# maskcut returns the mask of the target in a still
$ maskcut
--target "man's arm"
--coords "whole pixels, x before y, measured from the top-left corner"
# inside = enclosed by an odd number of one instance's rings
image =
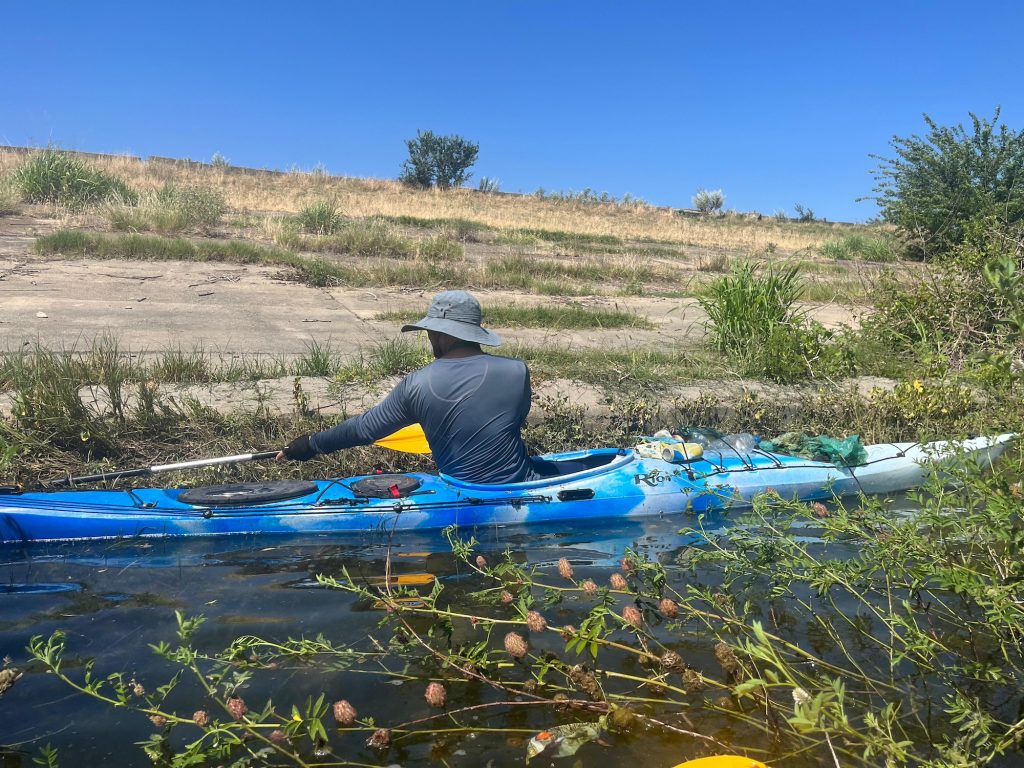
[[[277,460],[289,459],[303,461],[310,460],[318,455],[360,445],[368,445],[416,421],[409,415],[407,379],[403,379],[382,402],[360,415],[349,419],[327,430],[311,435],[302,435],[296,438],[278,454]]]
[[[348,419],[327,430],[313,434],[310,438],[311,447],[318,453],[328,453],[356,446],[369,444],[415,422],[415,418],[410,415],[408,396],[407,379],[403,379],[382,402],[360,415]]]

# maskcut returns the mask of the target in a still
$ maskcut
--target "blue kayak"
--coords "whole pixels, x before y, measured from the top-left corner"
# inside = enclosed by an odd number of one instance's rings
[[[634,449],[597,449],[548,455],[549,466],[570,465],[576,472],[528,482],[502,485],[470,484],[448,476],[420,473],[372,475],[312,481],[273,481],[192,488],[158,488],[24,492],[0,491],[0,539],[4,544],[64,540],[244,534],[356,533],[558,522],[570,526],[594,520],[711,512],[749,506],[755,495],[770,491],[786,499],[813,501],[860,494],[888,494],[920,486],[930,465],[968,457],[982,464],[991,464],[1015,438],[1013,434],[958,441],[866,445],[868,460],[862,467],[838,468],[829,463],[762,451],[706,450],[700,458],[668,461],[647,456]]]

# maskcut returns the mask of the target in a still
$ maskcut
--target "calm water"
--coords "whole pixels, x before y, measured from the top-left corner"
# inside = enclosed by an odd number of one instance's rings
[[[58,546],[0,550],[0,653],[25,668],[29,637],[65,630],[69,665],[79,658],[96,658],[98,677],[119,670],[136,677],[151,690],[168,680],[175,669],[155,656],[147,644],[176,639],[175,611],[207,617],[194,642],[201,651],[219,652],[240,634],[274,640],[323,634],[333,642],[372,651],[371,636],[386,643],[392,632],[380,626],[383,613],[346,592],[319,588],[316,574],[342,576],[342,569],[367,578],[383,576],[389,550],[396,573],[427,573],[442,581],[458,606],[458,594],[486,586],[456,561],[443,537],[402,535],[390,541],[369,537],[256,537]],[[49,743],[60,749],[61,765],[150,765],[135,743],[154,731],[144,716],[115,709],[78,694],[52,676],[32,668],[0,701],[0,766],[28,766],[38,746]],[[609,525],[568,532],[550,528],[476,530],[479,548],[493,564],[507,548],[519,560],[538,566],[549,583],[561,583],[555,564],[560,557],[570,558],[578,577],[605,583],[628,546],[665,565],[677,589],[692,577],[684,561],[701,539],[677,533],[686,520],[678,519]],[[461,725],[515,728],[519,733],[485,733],[447,738],[426,735],[404,741],[382,754],[365,746],[365,734],[332,734],[330,748],[340,758],[381,766],[522,766],[528,734],[575,718],[540,706],[510,710],[483,710],[478,718],[461,716]],[[344,697],[354,703],[361,717],[373,716],[380,725],[391,725],[432,714],[423,699],[424,683],[346,671],[328,672],[295,666],[274,670],[259,670],[241,694],[251,709],[261,709],[270,698],[281,713],[323,692],[329,701]],[[614,745],[585,744],[575,757],[557,760],[557,766],[587,765],[665,767],[713,752],[700,740],[661,733],[611,737]],[[760,733],[732,731],[720,717],[700,709],[701,695],[693,695],[685,720],[675,717],[672,722],[731,743],[767,748]],[[712,655],[713,639],[697,637],[678,646],[689,664],[717,679],[721,675]],[[480,685],[449,683],[449,709],[497,699]],[[173,708],[184,716],[209,705],[196,685],[186,681],[172,695]],[[578,623],[593,602],[570,601],[543,610],[551,624]],[[531,638],[531,648],[563,654],[564,644],[554,632]],[[641,676],[646,673],[631,659],[609,659],[616,670]],[[178,726],[175,737],[184,741],[199,734],[193,727]],[[636,639],[623,631],[613,639],[635,645]],[[437,727],[452,727],[453,722],[439,719]],[[530,762],[545,768],[551,760]]]
[[[382,613],[342,591],[318,588],[316,573],[341,576],[343,567],[369,577],[383,575],[389,545],[383,539],[247,537],[184,542],[158,541],[143,545],[119,544],[64,545],[0,551],[0,652],[24,668],[28,639],[60,629],[67,633],[68,659],[95,657],[99,676],[119,670],[134,675],[151,690],[171,677],[172,668],[153,654],[147,644],[175,640],[175,610],[208,619],[197,635],[196,647],[215,653],[244,633],[277,640],[322,633],[333,641],[371,650],[368,634],[386,641],[391,633],[378,626]],[[0,766],[31,765],[30,754],[47,742],[61,749],[61,765],[98,764],[149,765],[141,750],[133,744],[154,730],[142,715],[119,711],[78,694],[59,681],[30,667],[24,677],[0,699],[0,744],[14,748],[0,759]],[[680,520],[599,527],[571,533],[542,528],[475,531],[482,550],[494,563],[507,547],[520,559],[545,569],[550,581],[559,582],[554,565],[563,555],[572,561],[579,577],[606,582],[626,547],[633,546],[670,565],[694,540],[677,534]],[[272,698],[280,712],[324,691],[330,700],[345,697],[383,726],[430,714],[422,697],[424,684],[345,672],[325,673],[301,669],[258,671],[242,695],[253,710]],[[346,734],[332,736],[333,753],[348,759],[383,765],[427,765],[442,757],[452,766],[523,765],[526,735],[558,722],[552,712],[535,707],[500,717],[487,711],[480,720],[463,718],[465,725],[512,726],[524,734],[484,734],[441,742],[424,736],[380,754],[362,745],[366,736]],[[398,536],[390,544],[395,571],[432,574],[454,592],[482,587],[482,581],[465,573],[442,537]],[[696,753],[694,744],[642,737],[618,742],[613,749],[589,743],[576,755],[587,762],[599,758],[607,765],[635,765],[640,754],[648,766],[670,766]],[[476,685],[449,684],[449,707],[493,699]],[[184,684],[173,695],[179,713],[187,715],[206,704],[197,688]],[[545,610],[553,625],[579,619],[582,606]],[[554,633],[549,633],[551,650],[561,652],[563,645]],[[179,726],[175,731],[194,738],[197,730]]]

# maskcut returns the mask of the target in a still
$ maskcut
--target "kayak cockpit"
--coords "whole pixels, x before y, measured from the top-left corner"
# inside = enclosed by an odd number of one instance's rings
[[[618,471],[636,460],[634,451],[614,448],[592,449],[534,457],[534,466],[542,478],[516,483],[489,484],[471,483],[441,473],[437,474],[447,485],[465,490],[478,490],[482,492],[542,488],[548,486],[587,479]]]

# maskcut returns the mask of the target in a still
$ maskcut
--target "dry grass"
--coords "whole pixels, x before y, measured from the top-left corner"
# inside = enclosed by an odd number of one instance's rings
[[[487,195],[464,189],[443,192],[413,189],[391,180],[358,179],[297,172],[270,174],[154,160],[144,161],[129,157],[109,156],[86,160],[97,168],[121,178],[141,194],[168,184],[210,186],[219,191],[234,210],[295,213],[317,199],[330,198],[347,217],[400,216],[440,219],[464,219],[500,229],[539,229],[646,241],[669,242],[704,248],[713,247],[757,252],[770,248],[789,252],[815,248],[853,229],[847,225],[783,222],[766,217],[760,221],[742,216],[693,217],[641,204],[600,204],[541,198],[530,195]],[[0,177],[23,163],[27,156],[0,151]]]

